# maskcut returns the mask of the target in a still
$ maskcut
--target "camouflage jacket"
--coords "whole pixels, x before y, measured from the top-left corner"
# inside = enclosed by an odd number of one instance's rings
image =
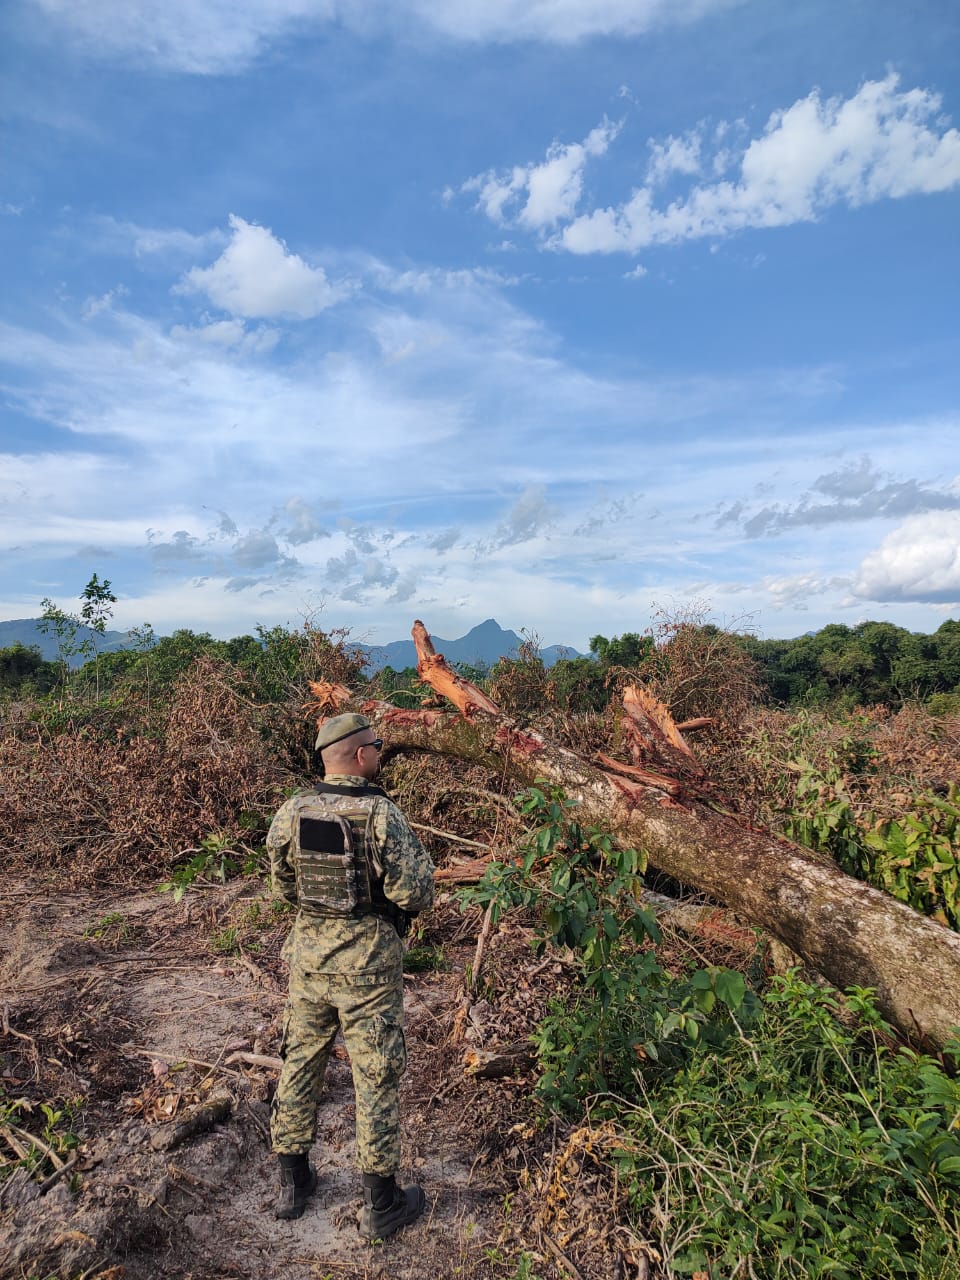
[[[322,918],[299,911],[283,952],[292,969],[317,973],[375,974],[398,965],[403,951],[394,927],[378,916],[367,915],[356,918]],[[372,803],[371,836],[375,851],[384,871],[383,888],[386,898],[413,915],[432,905],[434,885],[432,862],[400,810],[386,797],[375,797]],[[293,796],[276,813],[267,837],[274,888],[288,900],[298,906],[296,872],[294,863],[296,807]],[[336,775],[325,778],[325,783],[358,786],[367,785],[362,776]]]

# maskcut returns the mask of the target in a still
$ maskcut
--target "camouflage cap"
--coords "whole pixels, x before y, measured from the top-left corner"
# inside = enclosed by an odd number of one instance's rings
[[[371,722],[367,717],[354,713],[338,715],[327,720],[319,727],[315,745],[316,751],[321,751],[348,737],[360,731],[371,727]]]

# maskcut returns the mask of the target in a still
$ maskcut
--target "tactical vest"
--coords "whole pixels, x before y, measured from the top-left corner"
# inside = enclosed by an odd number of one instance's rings
[[[387,797],[380,787],[321,783],[295,798],[294,855],[298,896],[301,909],[307,914],[330,918],[350,918],[374,913],[390,920],[402,936],[408,924],[407,914],[388,900],[383,891],[384,869],[377,854],[372,835],[373,804],[377,797]]]

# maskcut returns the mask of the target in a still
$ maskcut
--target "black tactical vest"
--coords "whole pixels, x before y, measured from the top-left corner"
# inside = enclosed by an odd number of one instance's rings
[[[409,922],[406,914],[386,898],[383,891],[384,870],[376,851],[371,831],[374,800],[387,794],[379,787],[321,783],[293,799],[297,810],[294,823],[294,859],[300,908],[307,914],[330,918],[346,918],[377,914],[391,920],[402,936]]]

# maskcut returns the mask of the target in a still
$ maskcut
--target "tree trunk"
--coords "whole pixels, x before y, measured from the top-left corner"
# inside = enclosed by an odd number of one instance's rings
[[[416,750],[458,757],[507,772],[522,786],[541,781],[558,786],[579,803],[579,821],[598,826],[646,853],[652,866],[703,892],[776,937],[840,990],[853,985],[874,988],[882,1014],[908,1038],[941,1048],[950,1030],[960,1027],[960,935],[880,891],[841,872],[833,861],[767,832],[752,829],[709,798],[691,794],[699,771],[675,727],[664,724],[656,707],[637,710],[637,700],[625,699],[625,713],[641,720],[633,766],[619,765],[606,756],[603,769],[530,729],[517,726],[435,655],[424,627],[414,626],[420,677],[456,704],[459,714],[438,710],[406,711],[379,702],[364,705],[391,750]],[[640,769],[639,761],[660,733],[667,745]]]

